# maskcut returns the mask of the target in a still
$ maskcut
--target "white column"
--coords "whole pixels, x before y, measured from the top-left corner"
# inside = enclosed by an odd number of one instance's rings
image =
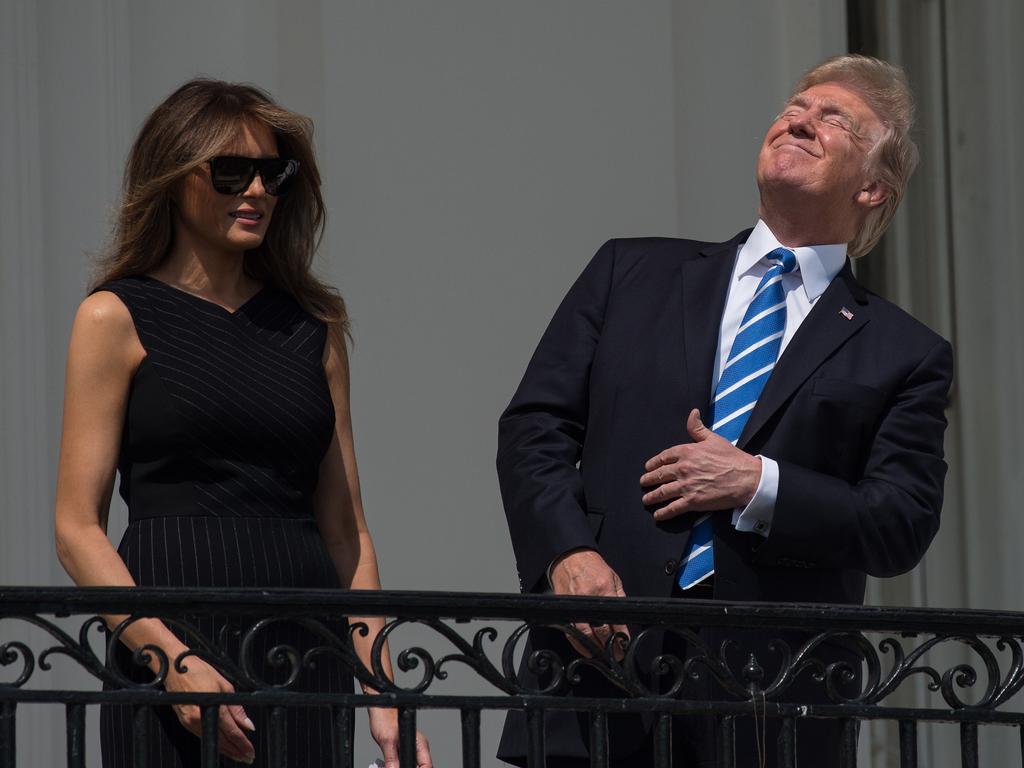
[[[0,539],[0,580],[9,583],[39,583],[49,580],[48,556],[53,550],[46,522],[52,515],[52,488],[51,443],[47,414],[52,405],[46,398],[46,334],[50,320],[46,299],[40,173],[40,137],[36,3],[19,0],[0,5],[0,98],[5,106],[0,111],[0,142],[17,150],[0,153],[0,231],[0,333],[2,344],[3,375],[0,396],[0,432],[4,437],[0,457],[0,489],[5,532]]]
[[[0,186],[0,302],[3,372],[0,478],[4,535],[0,537],[0,584],[69,584],[54,554],[52,524],[66,348],[72,317],[84,294],[91,258],[104,246],[129,134],[127,109],[126,0],[94,0],[88,3],[40,3],[17,0],[2,5],[0,20],[0,86],[6,108],[0,112],[2,143],[0,177],[11,181]],[[63,761],[64,708],[24,705],[19,712],[19,758],[27,764],[56,765]],[[35,677],[51,686],[91,686],[97,684],[73,663],[57,657],[52,673],[36,669]],[[89,737],[96,761],[98,709],[89,710]],[[39,633],[33,633],[30,644],[38,651],[51,644]]]
[[[0,156],[0,256],[0,446],[0,584],[45,584],[51,580],[54,548],[52,538],[53,456],[49,412],[53,405],[47,396],[47,333],[51,320],[47,299],[43,241],[43,219],[40,170],[40,98],[38,73],[40,64],[36,4],[30,0],[14,0],[0,5],[0,144],[7,149]],[[45,733],[60,723],[38,706],[21,705],[18,712],[19,757],[24,761],[30,755],[48,765],[58,763],[60,751],[46,746]],[[17,621],[0,621],[0,640],[40,638]],[[0,668],[0,676],[7,683],[21,664]]]
[[[958,361],[956,399],[961,418],[959,430],[963,505],[962,533],[966,554],[966,606],[1020,610],[1021,545],[1024,540],[1024,517],[1020,512],[1024,489],[1021,437],[1024,432],[1024,406],[1021,401],[1024,367],[1020,312],[1024,287],[1024,216],[1024,193],[1021,189],[1024,168],[1019,129],[1024,113],[1019,73],[1024,72],[1024,54],[1019,43],[1024,31],[1024,6],[1017,0],[983,0],[969,5],[946,0],[948,53],[950,166],[949,187],[952,217],[952,279]],[[1012,755],[1020,749],[1015,733],[1007,728],[983,728],[982,743],[990,756]]]
[[[1024,238],[1020,213],[1024,205],[1019,183],[1024,166],[1014,126],[1024,115],[1016,74],[1024,69],[1024,58],[1017,43],[1024,26],[1024,7],[1013,0],[987,0],[969,5],[951,2],[881,3],[878,17],[881,54],[907,67],[919,101],[917,139],[922,150],[922,164],[880,253],[868,256],[862,264],[871,284],[953,341],[957,362],[946,442],[949,471],[941,529],[922,565],[908,576],[872,584],[872,600],[893,605],[1019,609],[1019,542],[1024,540],[1024,522],[1016,511],[1024,486],[1020,471],[1019,439],[1024,423],[1019,393],[1024,374],[1024,349],[1019,340],[1017,310],[1024,274],[1019,257]],[[955,727],[922,728],[921,761],[937,768],[959,765],[959,738]],[[993,727],[980,730],[984,755],[1009,754],[1016,749],[1014,732]],[[899,704],[935,706],[939,698],[918,685],[895,699]],[[978,666],[978,658],[949,647],[932,659],[941,669],[960,661]],[[875,757],[895,760],[895,728],[887,728],[890,743]]]

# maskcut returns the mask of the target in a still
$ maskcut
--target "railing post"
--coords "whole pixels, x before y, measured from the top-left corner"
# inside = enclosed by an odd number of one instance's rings
[[[339,707],[333,707],[333,727],[332,738],[334,763],[340,768],[354,768],[354,743],[355,713],[351,707]]]
[[[409,707],[399,708],[398,716],[399,726],[399,760],[400,768],[417,768],[416,747],[416,709]]]
[[[202,768],[219,768],[218,730],[219,718],[219,705],[206,705],[201,708],[201,764]]]
[[[80,703],[66,704],[67,768],[85,768],[85,705]]]
[[[672,724],[671,713],[660,713],[657,718],[654,733],[654,764],[656,768],[672,768]]]
[[[138,705],[133,708],[132,734],[133,744],[133,768],[148,768],[149,720],[150,711],[148,706]]]
[[[462,731],[462,760],[463,768],[480,768],[481,753],[480,738],[480,720],[481,714],[479,709],[463,709],[461,713]]]
[[[736,764],[735,753],[735,718],[732,716],[721,716],[718,722],[718,762],[719,768],[735,768]]]
[[[963,768],[978,768],[979,764],[978,733],[978,728],[977,723],[969,722],[962,722],[960,727],[961,731],[961,755]]]
[[[784,717],[778,739],[778,759],[779,765],[783,768],[795,768],[796,764],[795,750],[796,742],[796,722],[794,717]]]
[[[608,730],[607,713],[600,711],[592,713],[590,727],[590,768],[607,768],[609,759],[608,750]]]
[[[545,710],[531,707],[526,710],[527,730],[527,768],[546,768],[545,722]]]
[[[900,751],[900,768],[918,768],[917,749],[917,725],[915,721],[911,720],[900,720],[899,725]]]
[[[840,763],[843,768],[856,768],[857,764],[857,748],[858,722],[851,718],[847,718],[840,721],[841,726]]]
[[[271,706],[268,725],[269,729],[268,743],[269,747],[268,763],[272,768],[287,768],[287,752],[286,711],[283,706]]]
[[[3,702],[0,706],[0,768],[15,768],[16,764],[16,704],[12,702]]]

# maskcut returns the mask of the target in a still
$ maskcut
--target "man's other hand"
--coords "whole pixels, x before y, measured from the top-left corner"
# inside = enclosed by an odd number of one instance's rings
[[[555,594],[598,597],[625,597],[620,578],[597,551],[590,549],[580,549],[564,554],[555,561],[550,570],[551,585]],[[599,647],[604,648],[611,638],[620,633],[628,640],[629,632],[625,625],[577,623],[571,625]],[[574,649],[584,657],[593,656],[593,650],[571,634],[567,634],[567,638]],[[620,638],[613,649],[615,658],[622,659],[624,643]]]
[[[686,429],[694,442],[668,448],[646,462],[645,472],[640,479],[641,488],[650,489],[641,497],[645,506],[655,507],[653,515],[656,520],[667,520],[687,512],[702,512],[745,507],[753,497],[760,481],[761,460],[739,449],[726,439],[714,433],[702,423],[698,409],[692,409],[687,420]]]

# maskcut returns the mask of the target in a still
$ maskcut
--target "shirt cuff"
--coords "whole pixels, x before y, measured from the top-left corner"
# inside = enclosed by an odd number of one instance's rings
[[[769,535],[773,519],[778,492],[779,478],[779,468],[777,462],[764,456],[758,456],[762,463],[761,475],[758,486],[753,497],[744,508],[734,510],[732,524],[736,530],[744,532],[753,532],[765,537]]]

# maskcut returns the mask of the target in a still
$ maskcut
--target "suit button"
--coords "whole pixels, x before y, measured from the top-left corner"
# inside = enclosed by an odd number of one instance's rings
[[[665,562],[664,571],[666,575],[674,575],[679,565],[678,560],[670,559]]]

